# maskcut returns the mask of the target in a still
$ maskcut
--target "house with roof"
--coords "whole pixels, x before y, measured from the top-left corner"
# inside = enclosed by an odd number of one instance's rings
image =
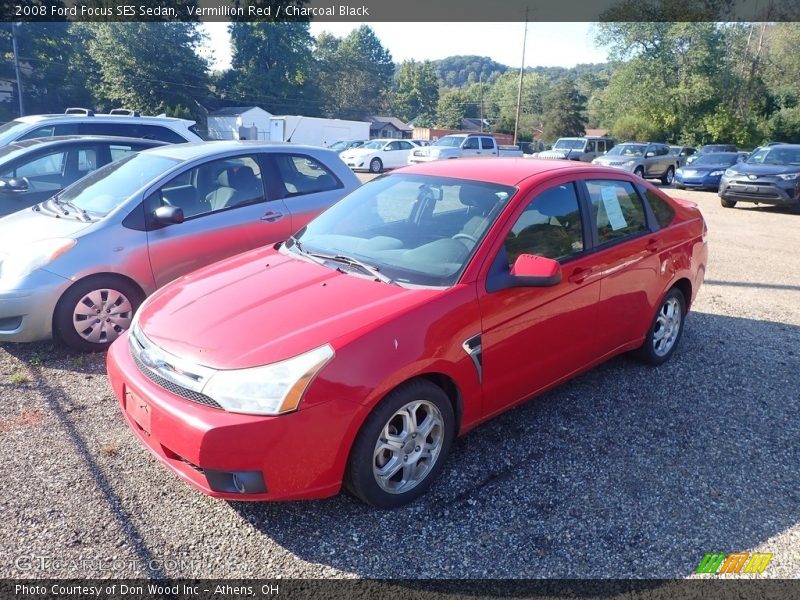
[[[270,120],[273,115],[260,107],[254,106],[247,106],[243,107],[225,107],[208,114],[208,134],[210,139],[225,140],[237,140],[241,139],[268,140],[270,135]]]
[[[388,116],[369,116],[364,119],[370,123],[370,139],[381,138],[387,138],[400,139],[412,137],[413,128],[404,123],[399,118]]]

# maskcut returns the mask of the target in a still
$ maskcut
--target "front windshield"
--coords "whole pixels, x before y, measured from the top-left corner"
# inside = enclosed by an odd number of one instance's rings
[[[151,154],[145,152],[131,155],[98,169],[63,191],[58,200],[68,201],[91,213],[104,216],[141,188],[151,182],[154,178],[180,163],[179,160]]]
[[[713,153],[709,154],[703,154],[697,157],[693,162],[693,166],[710,165],[722,165],[729,166],[735,164],[738,159],[738,154],[734,153]]]
[[[625,143],[614,146],[606,155],[641,157],[643,156],[646,148],[646,144],[636,144]]]
[[[552,148],[555,150],[579,150],[584,148],[585,142],[584,140],[576,139],[559,139]]]
[[[784,165],[800,165],[800,148],[795,148],[777,147],[774,146],[757,149],[745,162],[751,164]]]
[[[358,149],[382,149],[386,143],[385,141],[371,141],[358,147]]]
[[[454,284],[468,263],[478,244],[515,192],[515,188],[470,180],[407,174],[383,176],[362,186],[316,218],[286,244],[290,251],[312,253],[330,257],[341,255],[353,258],[378,268],[381,273],[400,284],[435,286],[449,286]],[[335,262],[330,262],[332,269],[341,265]]]
[[[337,141],[336,143],[332,144],[329,148],[333,150],[343,150],[348,148],[348,142],[342,141]]]
[[[464,139],[463,137],[458,137],[446,136],[441,138],[432,144],[433,146],[450,147],[459,147]]]
[[[682,147],[670,146],[669,154],[673,156],[677,156],[681,153]]]
[[[29,124],[15,120],[13,120],[1,126],[0,127],[0,146],[3,146],[17,139],[29,126]]]

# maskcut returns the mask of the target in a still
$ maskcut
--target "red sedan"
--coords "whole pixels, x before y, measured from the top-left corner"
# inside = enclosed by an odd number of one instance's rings
[[[366,184],[323,213],[284,244],[241,254],[176,280],[151,296],[138,312],[130,331],[113,344],[108,355],[109,377],[131,430],[168,468],[207,494],[233,500],[280,500],[326,497],[345,487],[364,502],[383,507],[399,506],[425,493],[441,470],[454,438],[486,420],[620,353],[634,351],[649,365],[666,362],[678,345],[686,314],[704,278],[707,260],[706,225],[694,204],[672,199],[648,182],[619,170],[565,161],[463,159],[408,167]]]

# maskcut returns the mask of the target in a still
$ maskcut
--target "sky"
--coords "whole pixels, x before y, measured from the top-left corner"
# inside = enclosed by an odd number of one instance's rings
[[[434,60],[456,55],[472,55],[487,56],[497,62],[513,67],[520,67],[525,23],[459,23],[368,23],[396,63],[406,60]],[[525,66],[554,66],[571,67],[581,63],[606,62],[607,50],[595,47],[593,40],[594,23],[554,23],[530,22],[528,26]],[[226,23],[205,23],[202,27],[209,35],[208,48],[203,51],[213,54],[212,69],[224,69],[230,66],[230,45]],[[362,24],[350,22],[311,22],[310,32],[314,37],[324,30],[338,37],[343,37]],[[477,39],[492,43],[476,43]]]

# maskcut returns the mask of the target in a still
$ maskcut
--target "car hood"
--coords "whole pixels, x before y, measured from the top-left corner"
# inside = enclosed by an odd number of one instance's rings
[[[347,274],[298,258],[282,254],[269,248],[248,252],[220,262],[179,279],[152,295],[140,312],[139,323],[143,334],[166,351],[199,364],[219,369],[239,369],[274,363],[328,343],[336,348],[344,336],[357,336],[360,332],[442,294],[442,289],[410,289],[374,281],[358,275]]]
[[[28,208],[0,218],[0,255],[4,254],[23,247],[28,244],[42,240],[56,238],[73,238],[80,232],[93,224],[75,219],[70,216],[54,216],[58,213],[44,208],[39,212]]]
[[[719,170],[724,171],[732,166],[729,164],[705,165],[707,164],[701,165],[690,164],[685,166],[678,169],[679,171],[684,172],[690,171],[703,172],[709,172]]]
[[[740,163],[728,168],[739,174],[744,175],[755,175],[759,176],[766,175],[775,175],[787,173],[795,173],[800,171],[800,165],[776,165],[754,164]]]
[[[340,155],[344,158],[359,158],[357,157],[365,156],[379,152],[381,150],[375,149],[352,148],[345,151]]]

